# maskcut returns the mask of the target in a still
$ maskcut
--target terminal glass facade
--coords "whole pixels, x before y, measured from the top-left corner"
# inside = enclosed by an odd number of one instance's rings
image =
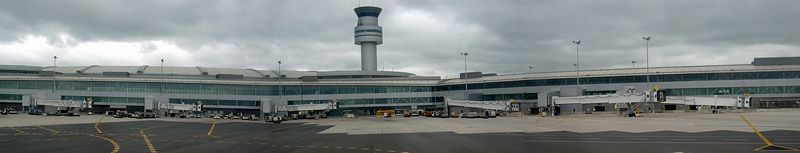
[[[364,99],[337,99],[338,105],[361,105],[382,104],[399,104],[422,103],[440,103],[444,101],[444,97],[413,97],[409,98],[386,98]],[[332,100],[295,100],[293,101],[288,101],[288,105],[311,104],[319,104],[328,103]]]
[[[213,84],[172,83],[163,83],[162,89],[162,83],[144,82],[110,82],[88,81],[57,81],[57,90],[80,91],[109,92],[121,92],[162,93],[191,94],[210,94],[233,95],[280,95],[281,93],[279,89],[283,89],[283,95],[309,95],[332,94],[355,94],[388,93],[423,92],[431,92],[432,88],[429,86],[365,86],[345,85],[331,86],[311,85],[289,85],[280,87],[272,85],[235,85]],[[53,88],[52,80],[37,80],[33,81],[0,81],[0,88],[7,89],[26,89],[49,90]]]
[[[682,96],[705,95],[743,95],[744,93],[755,94],[781,94],[800,93],[800,86],[770,86],[766,87],[725,87],[703,88],[681,88],[667,89],[667,96]]]
[[[686,81],[702,81],[725,80],[743,80],[766,79],[795,79],[800,78],[800,72],[796,71],[779,71],[775,72],[751,72],[729,73],[709,73],[687,74],[652,75],[650,75],[650,82],[663,82]],[[515,87],[540,86],[552,86],[575,85],[577,82],[575,78],[563,78],[561,79],[551,79],[529,80],[480,83],[471,83],[467,85],[470,90],[475,89],[510,88]],[[640,83],[647,82],[647,75],[637,75],[635,76],[596,77],[581,77],[580,84],[605,84],[628,83]],[[464,90],[464,84],[454,84],[454,85],[435,86],[434,91],[443,91]]]
[[[105,97],[85,96],[62,96],[61,99],[64,100],[74,100],[78,101],[89,100],[90,97],[93,102],[107,103],[114,104],[144,104],[144,98],[130,97]]]
[[[260,102],[258,101],[246,100],[232,100],[212,99],[169,99],[169,102],[175,104],[194,104],[198,102],[200,102],[204,105],[210,105],[229,106],[260,106]]]
[[[519,100],[533,100],[538,99],[538,93],[514,93],[510,94],[485,94],[482,96],[482,100],[485,101],[505,100],[512,100],[510,99]]]
[[[22,95],[14,94],[0,94],[0,100],[22,100]]]

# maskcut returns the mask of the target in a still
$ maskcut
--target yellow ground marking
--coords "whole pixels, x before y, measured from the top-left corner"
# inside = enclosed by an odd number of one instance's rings
[[[34,126],[35,126],[42,129],[52,132],[54,132],[50,135],[55,135],[59,133],[60,132],[52,129],[47,128],[34,124]]]
[[[18,133],[13,134],[16,135],[27,134],[25,132],[16,128],[8,126],[10,127],[8,128],[12,128],[11,129],[16,131]]]
[[[782,148],[783,149],[795,151],[800,151],[800,150],[792,148],[780,146],[776,145],[773,143],[768,139],[758,130],[740,113],[737,113],[741,118],[756,134],[758,136],[763,140],[766,145],[762,147],[755,149],[755,151],[761,150],[765,148],[772,147]]]
[[[207,136],[212,136],[213,131],[215,128],[216,123],[216,119],[212,119],[212,124],[208,131]]]
[[[97,133],[101,134],[103,133],[101,129],[99,127],[100,124],[105,117],[106,116],[102,116],[97,122],[94,126],[95,130],[96,128]]]
[[[152,153],[157,153],[157,151],[154,146],[151,142],[147,135],[147,134],[144,133],[145,130],[147,130],[158,127],[172,126],[177,125],[181,125],[179,124],[171,124],[167,125],[164,125],[151,127],[140,129],[139,133],[142,137],[144,141],[147,146],[149,151]],[[180,123],[183,124],[187,124],[185,123]]]
[[[144,128],[139,131],[139,132],[148,148],[150,152],[151,153],[157,153],[156,149],[155,148],[151,142],[150,141],[148,137],[144,132],[146,129],[150,129],[148,128]]]
[[[13,134],[16,135],[26,134],[25,132],[14,127],[7,125],[9,124],[4,123],[2,124],[9,128],[17,132],[18,133]]]
[[[112,139],[96,135],[88,134],[82,134],[85,135],[98,138],[103,139],[107,141],[112,144],[114,148],[113,149],[111,152],[112,153],[118,153],[119,151],[120,146],[117,142]],[[24,121],[20,121],[23,122],[33,125],[38,128],[52,132],[54,132],[50,135],[55,135],[59,133],[59,131],[43,127],[39,125]],[[18,132],[22,132],[20,131],[18,130]]]
[[[55,135],[59,133],[60,132],[52,129],[51,129],[40,126],[39,125],[24,121],[20,120],[17,120],[23,122],[24,122],[28,124],[34,125],[34,126],[39,128],[45,130],[52,132],[54,132],[50,135]]]
[[[112,149],[111,153],[118,153],[120,149],[120,145],[115,141],[112,139],[96,135],[88,134],[83,134],[85,135],[98,138],[103,139],[107,141],[113,145],[113,151]]]

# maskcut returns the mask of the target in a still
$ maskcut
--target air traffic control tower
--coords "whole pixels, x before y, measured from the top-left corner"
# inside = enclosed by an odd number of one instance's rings
[[[382,44],[382,27],[378,25],[378,17],[382,9],[378,7],[372,6],[364,6],[353,9],[358,17],[358,21],[357,25],[354,29],[355,44],[361,46],[361,71],[377,71],[377,45]]]

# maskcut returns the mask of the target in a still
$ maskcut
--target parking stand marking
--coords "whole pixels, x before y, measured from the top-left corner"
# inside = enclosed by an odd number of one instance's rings
[[[13,127],[8,127],[11,128],[13,130],[14,130],[18,133],[13,134],[16,135],[24,135],[28,133],[25,133],[25,132]]]
[[[33,125],[35,126],[41,129],[42,129],[52,132],[51,135],[55,135],[59,133],[60,132],[52,129],[47,128],[34,124]]]
[[[23,135],[27,134],[25,132],[18,129],[14,127],[12,127],[5,123],[2,123],[5,125],[9,128],[17,132],[18,133],[13,134],[16,135]]]

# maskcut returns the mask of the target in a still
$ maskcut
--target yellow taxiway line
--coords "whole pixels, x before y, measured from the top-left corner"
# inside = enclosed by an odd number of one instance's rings
[[[157,153],[157,151],[151,142],[148,137],[144,132],[146,129],[150,129],[148,128],[144,128],[139,131],[140,135],[142,136],[144,141],[148,148],[150,152],[151,153]]]
[[[216,123],[216,119],[212,119],[212,123],[211,128],[210,126],[208,133],[207,131],[207,136],[212,136],[213,131],[215,128]]]
[[[94,126],[94,127],[96,130],[98,134],[102,134],[103,133],[101,129],[99,127],[100,124],[105,117],[106,116],[102,116],[96,123]]]
[[[117,142],[112,139],[96,135],[90,134],[83,134],[85,135],[98,138],[103,139],[107,141],[113,145],[113,151],[112,149],[111,153],[118,153],[120,149],[120,145]]]
[[[773,143],[768,139],[758,130],[753,126],[751,122],[750,122],[740,113],[737,114],[741,117],[741,118],[756,134],[758,136],[763,140],[766,145],[762,147],[755,149],[755,151],[756,151],[771,147],[781,148],[786,150],[799,151],[798,149],[790,148],[776,145]]]

